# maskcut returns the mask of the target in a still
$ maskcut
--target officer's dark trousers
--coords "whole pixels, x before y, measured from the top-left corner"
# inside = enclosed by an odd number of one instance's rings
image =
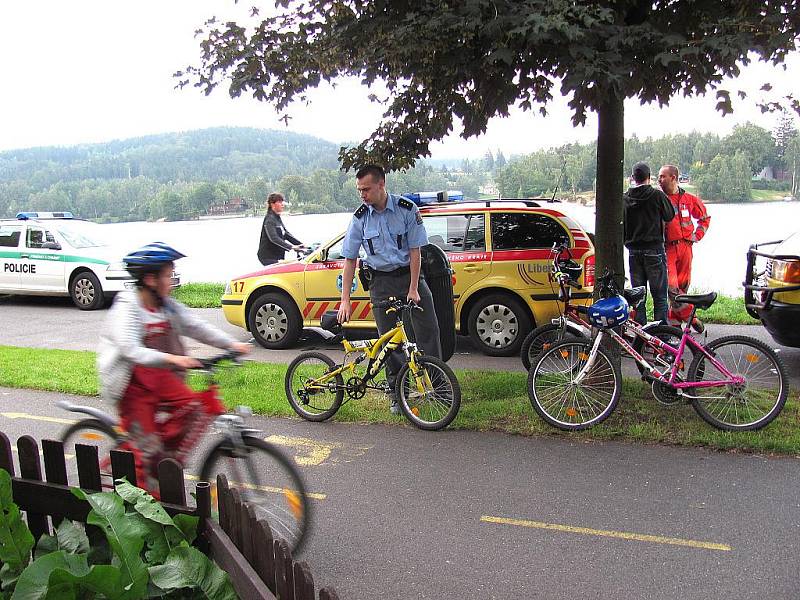
[[[427,355],[441,358],[441,347],[439,329],[431,292],[424,278],[420,275],[418,290],[420,297],[420,305],[424,311],[411,311],[413,331],[416,342],[420,349]],[[410,272],[401,274],[383,275],[378,274],[374,276],[370,284],[370,298],[373,305],[392,297],[407,299],[410,280]],[[387,362],[386,371],[387,383],[394,389],[396,377],[403,364],[402,352],[395,352],[390,355]],[[373,311],[379,333],[382,334],[396,326],[396,317],[395,313],[386,314],[383,310],[373,308]]]

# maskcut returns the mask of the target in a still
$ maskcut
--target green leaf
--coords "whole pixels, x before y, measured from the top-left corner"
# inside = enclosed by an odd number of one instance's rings
[[[117,480],[115,487],[117,493],[127,502],[133,506],[134,510],[147,519],[154,521],[162,525],[173,525],[173,521],[167,512],[163,508],[152,496],[142,489],[134,486],[124,480]]]
[[[197,535],[197,531],[199,520],[200,518],[188,515],[178,514],[173,518],[174,525],[179,529],[182,534],[184,539],[190,544],[193,543]]]
[[[87,596],[84,594],[78,595],[81,590],[88,590],[112,598],[121,598],[121,572],[117,567],[108,565],[89,566],[85,554],[70,554],[61,550],[38,558],[22,572],[11,600],[67,599]]]
[[[148,577],[146,568],[140,556],[148,530],[139,519],[131,519],[125,512],[124,502],[120,496],[112,492],[85,495],[92,508],[87,518],[87,523],[101,527],[119,563],[122,574],[121,584],[125,587],[126,594],[121,598],[132,598],[141,597],[146,591]]]
[[[56,532],[56,536],[58,544],[58,548],[67,552],[75,554],[80,553],[88,553],[90,546],[89,540],[82,525],[65,519],[59,526]]]
[[[164,565],[149,568],[152,583],[162,590],[167,591],[189,588],[194,589],[193,598],[204,598],[216,600],[235,600],[237,596],[226,573],[214,564],[209,558],[193,547],[181,546],[171,552]]]
[[[28,563],[34,544],[34,539],[29,529],[22,519],[18,506],[13,501],[10,474],[6,471],[0,468],[0,562],[4,563],[3,568],[0,572],[0,583],[3,588],[10,584]]]

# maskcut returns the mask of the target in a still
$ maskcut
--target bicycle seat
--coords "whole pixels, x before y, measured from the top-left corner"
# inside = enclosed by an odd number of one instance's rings
[[[342,331],[342,326],[338,319],[338,311],[326,311],[323,315],[320,322],[321,328],[332,333],[337,334]]]
[[[718,295],[716,292],[711,292],[706,294],[692,295],[677,295],[675,298],[675,302],[687,304],[691,304],[700,309],[708,309],[715,301]]]
[[[632,288],[623,290],[623,295],[624,297],[630,305],[635,306],[645,298],[646,294],[646,290],[645,286],[639,286]]]

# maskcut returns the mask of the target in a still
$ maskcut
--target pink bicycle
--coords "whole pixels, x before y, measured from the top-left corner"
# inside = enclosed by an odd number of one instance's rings
[[[788,381],[785,365],[775,351],[760,340],[738,335],[722,337],[704,345],[691,336],[688,321],[676,346],[648,334],[645,345],[654,350],[653,355],[667,358],[652,365],[614,328],[628,319],[628,305],[621,296],[617,296],[613,307],[619,315],[613,317],[599,309],[592,311],[602,303],[609,307],[609,298],[599,301],[589,308],[589,317],[598,332],[593,339],[568,339],[553,346],[542,353],[529,371],[528,392],[534,409],[549,424],[562,430],[581,430],[601,422],[612,413],[618,402],[622,381],[619,364],[611,359],[602,344],[608,336],[640,366],[643,380],[651,382],[654,395],[663,403],[689,402],[705,421],[717,428],[733,431],[755,430],[766,426],[780,413],[786,401]],[[681,295],[676,301],[693,305],[692,319],[697,309],[709,309],[718,295],[713,292],[705,295]],[[683,367],[687,349],[694,354],[684,379]]]

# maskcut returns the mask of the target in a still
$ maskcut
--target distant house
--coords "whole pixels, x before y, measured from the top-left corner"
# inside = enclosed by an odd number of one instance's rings
[[[250,207],[242,198],[236,197],[224,201],[224,202],[212,205],[208,208],[207,213],[210,216],[237,214],[245,212]]]

